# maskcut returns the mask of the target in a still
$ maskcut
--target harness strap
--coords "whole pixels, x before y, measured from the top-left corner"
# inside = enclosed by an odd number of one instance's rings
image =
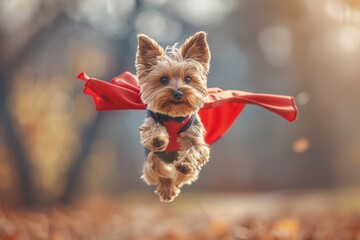
[[[189,116],[183,117],[172,117],[168,115],[163,114],[154,112],[150,110],[147,111],[147,116],[149,116],[153,118],[156,123],[159,123],[164,126],[165,125],[164,122],[171,121],[179,122],[180,123],[186,120]],[[195,114],[192,114],[190,118],[186,123],[186,124],[181,127],[178,133],[179,134],[185,131],[194,123],[195,119]]]
[[[179,130],[178,134],[179,134],[185,131],[194,123],[195,119],[195,114],[193,114],[188,122]]]

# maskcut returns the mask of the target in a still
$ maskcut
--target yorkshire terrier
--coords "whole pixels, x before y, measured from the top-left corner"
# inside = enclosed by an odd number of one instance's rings
[[[209,69],[211,56],[206,38],[206,33],[199,32],[186,40],[184,44],[179,47],[175,45],[164,50],[156,41],[143,34],[138,35],[138,45],[136,59],[136,66],[139,85],[141,89],[141,99],[147,106],[147,115],[143,124],[139,127],[140,135],[140,142],[145,146],[147,159],[144,165],[142,179],[149,185],[157,185],[155,193],[159,195],[161,202],[171,202],[180,192],[181,187],[185,184],[190,184],[198,178],[199,172],[209,159],[210,150],[204,139],[205,130],[197,113],[202,106],[208,94],[207,89],[207,76]]]

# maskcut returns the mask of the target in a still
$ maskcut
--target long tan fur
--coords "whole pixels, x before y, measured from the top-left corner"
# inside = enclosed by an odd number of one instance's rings
[[[148,185],[157,185],[156,193],[159,195],[161,201],[170,202],[180,193],[180,188],[185,184],[190,184],[198,178],[199,172],[209,159],[210,150],[204,139],[205,131],[200,119],[196,113],[203,106],[205,97],[207,96],[207,75],[209,70],[211,57],[205,32],[199,32],[186,40],[184,44],[178,48],[175,46],[165,50],[154,40],[143,34],[138,35],[138,47],[136,59],[136,63],[138,82],[141,89],[141,97],[143,102],[147,105],[149,110],[174,117],[186,116],[196,114],[196,122],[188,129],[179,135],[178,142],[181,148],[178,154],[178,158],[172,163],[166,163],[157,157],[156,152],[160,152],[165,150],[169,142],[169,136],[165,127],[157,123],[151,118],[146,118],[144,122],[140,127],[140,141],[150,152],[144,165],[142,178]],[[185,94],[180,104],[173,104],[173,93],[179,89]],[[166,85],[162,84],[160,80],[165,75],[169,81]],[[191,80],[191,82],[184,81],[188,76]]]

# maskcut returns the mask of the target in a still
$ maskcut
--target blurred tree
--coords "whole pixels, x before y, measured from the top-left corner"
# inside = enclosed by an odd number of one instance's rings
[[[16,121],[12,118],[7,101],[12,90],[13,84],[12,80],[19,66],[23,64],[25,60],[31,52],[34,44],[45,36],[50,34],[55,24],[60,23],[63,16],[56,9],[46,16],[48,16],[46,24],[34,24],[33,28],[24,35],[22,44],[13,47],[12,51],[8,51],[9,42],[13,41],[14,35],[7,35],[3,32],[0,32],[0,45],[1,51],[6,54],[1,54],[0,59],[0,120],[5,132],[5,135],[7,146],[13,154],[16,168],[20,182],[24,204],[33,204],[37,202],[34,189],[35,191],[32,175],[32,170],[30,164],[30,160],[24,148],[24,143],[18,134],[17,130]],[[39,8],[37,11],[41,11]]]
[[[7,99],[10,87],[8,74],[6,74],[5,65],[0,61],[1,66],[0,69],[0,123],[2,124],[4,131],[4,135],[6,139],[7,148],[9,148],[13,154],[18,177],[19,177],[22,192],[23,202],[25,204],[31,204],[35,202],[34,189],[32,178],[32,173],[29,160],[26,154],[22,145],[22,141],[16,132],[16,128],[6,105],[6,99]]]
[[[75,193],[78,189],[79,185],[81,179],[82,171],[85,167],[89,159],[89,156],[92,145],[97,134],[101,123],[104,117],[102,113],[98,113],[95,119],[83,133],[81,140],[82,143],[81,150],[77,157],[71,161],[71,164],[66,178],[65,179],[65,183],[63,195],[59,200],[66,203],[72,200],[75,195]],[[121,56],[128,56],[132,54],[132,48],[131,41],[136,38],[136,32],[134,20],[135,20],[139,10],[141,7],[141,1],[137,0],[135,7],[133,11],[130,15],[128,24],[129,32],[126,37],[119,40],[117,44],[122,46],[123,51],[121,54]],[[119,73],[127,71],[126,66],[127,59],[125,57],[121,57],[118,53],[117,65],[116,72],[112,75],[115,76]]]
[[[11,111],[13,104],[10,100],[10,94],[14,93],[15,76],[20,70],[23,65],[26,64],[36,47],[42,44],[44,40],[53,35],[59,28],[65,24],[68,19],[64,11],[63,6],[60,6],[57,1],[50,2],[42,1],[32,9],[32,15],[33,21],[23,23],[21,35],[18,35],[11,32],[9,33],[5,31],[0,32],[0,48],[3,53],[0,57],[0,122],[4,131],[5,142],[9,151],[13,156],[15,171],[19,180],[22,198],[21,202],[26,205],[36,204],[44,201],[40,195],[38,187],[34,182],[34,175],[31,158],[28,149],[25,148],[27,135],[22,132],[17,119],[15,119]],[[89,137],[84,142],[85,145],[94,138]],[[34,89],[26,89],[30,92]],[[28,113],[24,112],[21,114],[25,115]],[[93,127],[89,125],[89,129]],[[98,122],[95,121],[94,125]]]

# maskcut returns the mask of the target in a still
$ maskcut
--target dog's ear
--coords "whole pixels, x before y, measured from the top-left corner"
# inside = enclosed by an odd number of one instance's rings
[[[186,40],[184,44],[180,47],[180,51],[184,59],[192,59],[202,64],[206,73],[209,71],[210,61],[211,56],[208,44],[206,38],[206,33],[201,31],[202,32],[197,32],[197,33]]]
[[[164,49],[154,40],[147,36],[143,34],[139,34],[138,37],[138,44],[136,58],[136,67],[138,72],[138,76],[142,73],[148,72],[149,69],[156,64],[156,60],[158,56],[161,56],[165,54]]]

